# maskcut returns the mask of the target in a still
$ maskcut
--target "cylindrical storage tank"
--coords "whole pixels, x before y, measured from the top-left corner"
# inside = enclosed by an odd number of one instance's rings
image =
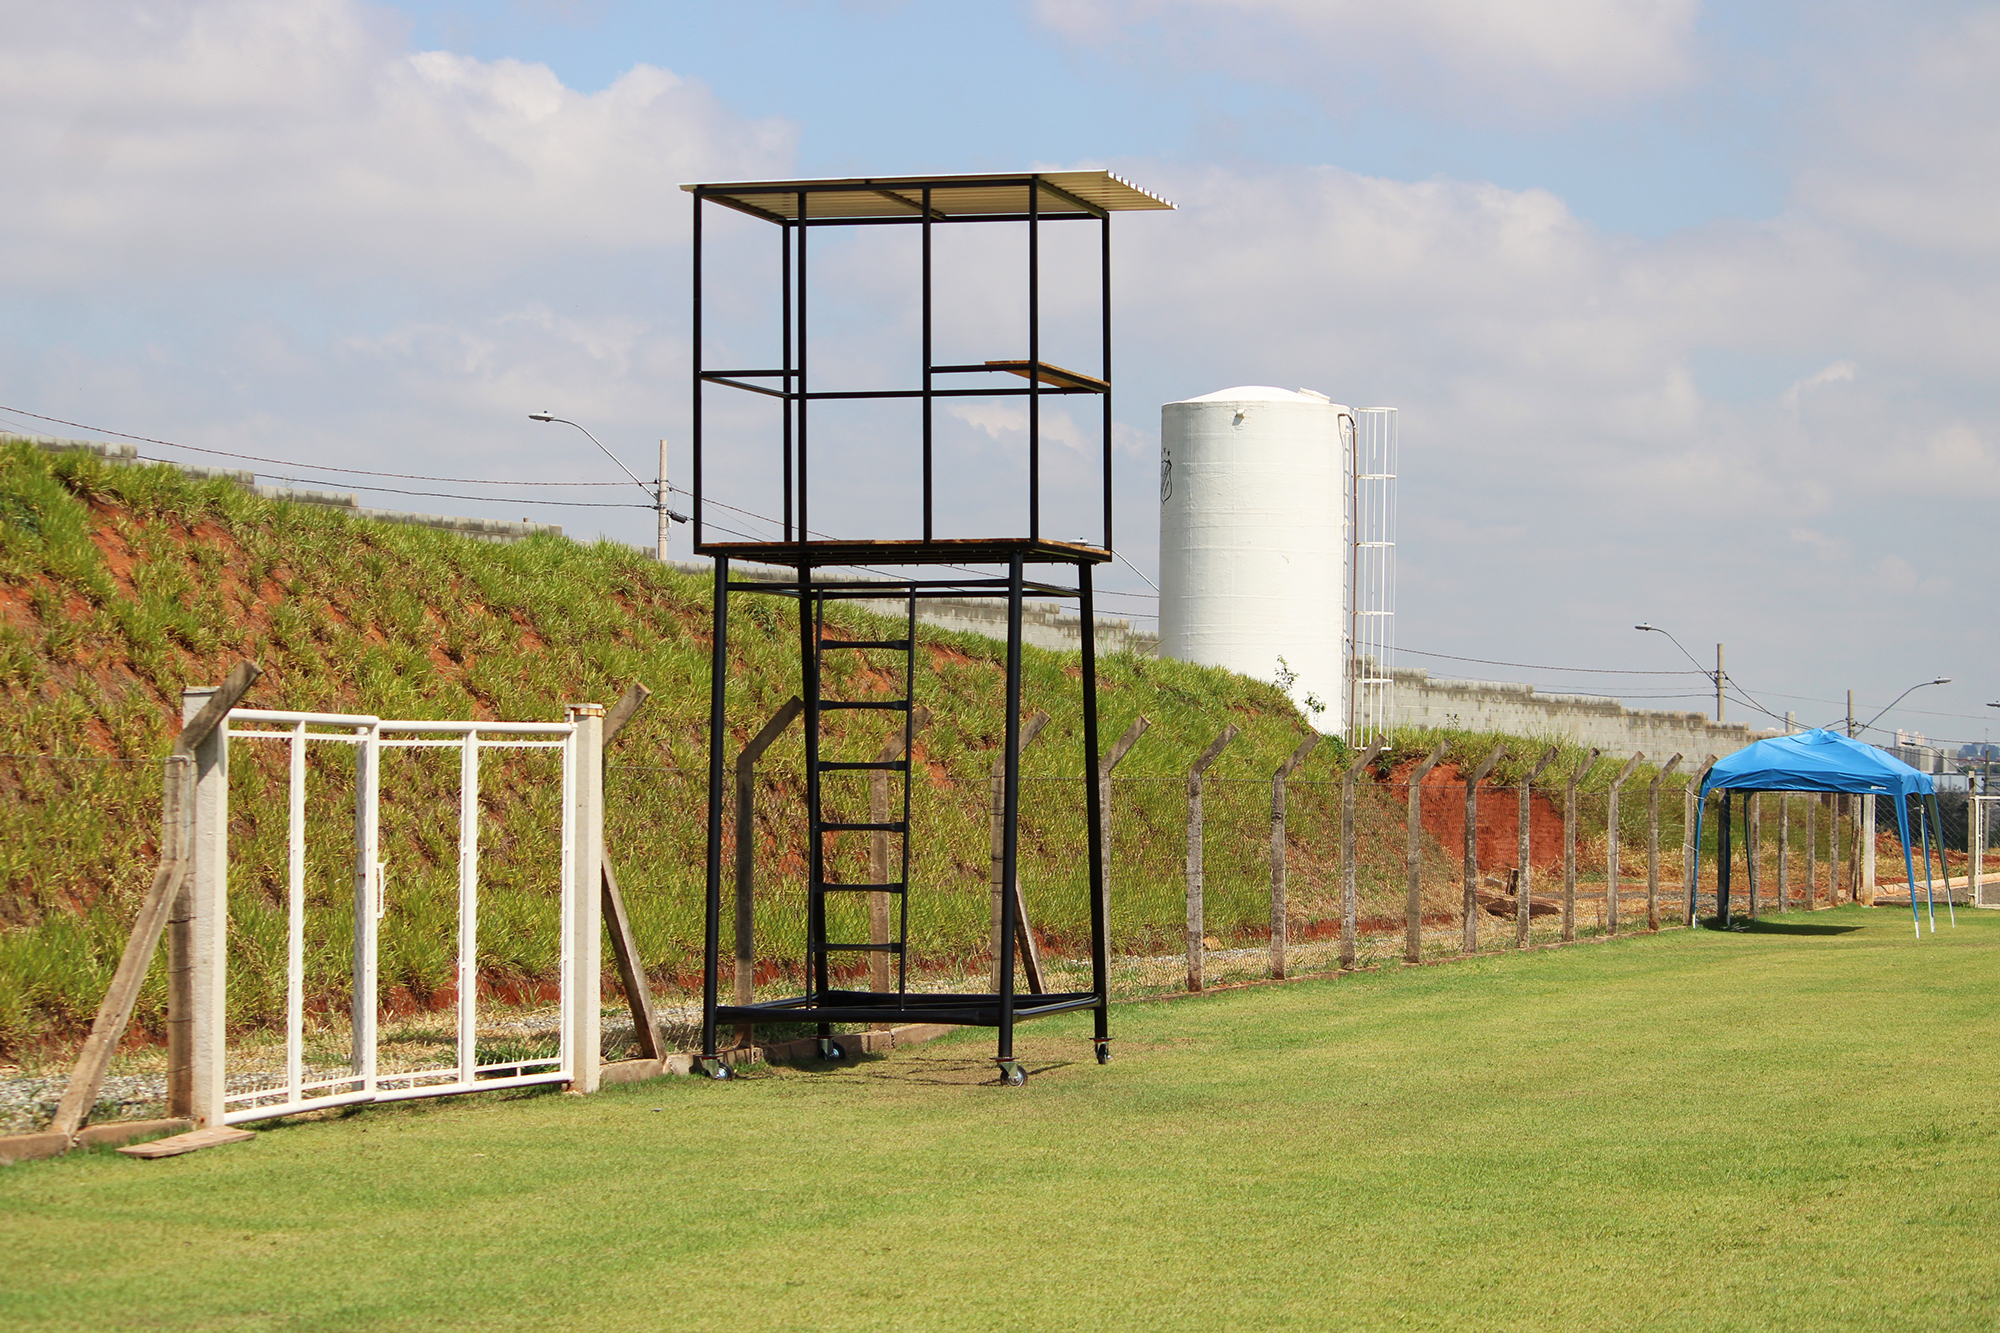
[[[1176,660],[1218,666],[1264,680],[1290,680],[1289,692],[1320,731],[1339,734],[1346,724],[1346,612],[1351,412],[1318,393],[1257,386],[1231,388],[1162,408],[1160,563],[1160,653]]]

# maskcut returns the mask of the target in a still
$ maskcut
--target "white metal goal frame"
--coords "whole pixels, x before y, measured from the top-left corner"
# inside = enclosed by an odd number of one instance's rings
[[[599,881],[602,873],[602,706],[570,705],[563,723],[389,719],[372,716],[238,708],[197,751],[192,877],[183,906],[190,924],[188,1030],[171,1035],[170,1063],[184,1064],[190,1113],[202,1125],[234,1124],[347,1105],[558,1083],[593,1092],[599,1081],[601,937]],[[559,1049],[555,1056],[480,1063],[477,1056],[480,758],[488,750],[555,750],[561,754],[560,979]],[[381,755],[385,749],[456,749],[459,757],[459,804],[456,1059],[449,1065],[384,1073],[378,1068],[378,925],[386,906],[380,829]],[[230,1092],[227,1079],[228,757],[233,742],[284,745],[289,759],[285,1072],[282,1080]],[[355,756],[352,1055],[345,1071],[309,1078],[304,1056],[308,748],[315,746],[351,747]],[[212,691],[189,690],[183,700],[188,715],[198,710]]]
[[[1969,897],[1973,907],[2000,908],[2000,874],[1990,878],[1982,873],[1985,850],[2000,837],[2000,795],[1973,795],[1969,797],[1967,841],[1969,868]]]

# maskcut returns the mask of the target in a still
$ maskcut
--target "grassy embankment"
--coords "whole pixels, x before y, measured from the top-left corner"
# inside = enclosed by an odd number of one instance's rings
[[[625,548],[545,538],[506,547],[258,499],[229,484],[12,447],[0,453],[0,1056],[79,1035],[108,979],[155,854],[159,774],[182,684],[213,682],[241,655],[267,668],[252,704],[416,717],[557,718],[564,701],[612,699],[635,679],[657,692],[611,755],[608,838],[656,985],[686,981],[697,949],[705,751],[708,583],[664,568]],[[1186,765],[1227,722],[1245,729],[1210,772],[1206,819],[1208,931],[1219,945],[1254,942],[1267,923],[1269,777],[1304,732],[1296,712],[1273,687],[1222,672],[1121,655],[1102,664],[1106,741],[1143,712],[1155,725],[1118,772],[1112,821],[1115,948],[1137,954],[1179,951]],[[1000,647],[988,639],[924,630],[917,693],[937,719],[919,738],[912,938],[922,964],[961,964],[983,953],[988,855],[986,775],[1000,735]],[[386,759],[384,837],[391,889],[383,933],[383,984],[393,1003],[421,1008],[449,986],[454,964],[456,758],[437,751]],[[533,993],[553,976],[554,762],[489,754],[483,844],[482,977],[500,995]],[[1083,937],[1081,763],[1074,657],[1028,649],[1025,700],[1054,717],[1025,764],[1023,877],[1049,950],[1077,955]],[[285,815],[281,748],[244,741],[232,768],[232,1015],[244,1027],[268,1025],[281,1007]],[[309,816],[309,963],[317,1005],[345,1008],[351,780],[344,755],[314,752]],[[803,849],[798,728],[770,752],[760,789],[760,955],[781,972],[798,956]],[[1337,743],[1311,756],[1291,784],[1289,874],[1293,928],[1307,936],[1337,916]],[[796,688],[797,640],[788,602],[739,596],[733,618],[732,734],[739,744]],[[1361,914],[1386,927],[1402,914],[1402,792],[1364,783],[1359,821]],[[895,690],[893,654],[830,654],[829,695]],[[1583,878],[1602,879],[1605,761],[1596,767],[1581,804]],[[1452,911],[1458,850],[1426,841],[1426,913]],[[1499,737],[1413,732],[1395,738],[1405,758],[1447,740],[1449,763],[1475,764]],[[1620,826],[1630,866],[1644,839],[1644,769],[1629,783]],[[828,730],[847,757],[869,757],[882,724],[843,715]],[[1665,870],[1678,876],[1681,776],[1663,791]],[[1515,739],[1494,783],[1516,782],[1543,745]],[[159,1032],[164,988],[158,969],[139,1008],[138,1032]],[[863,613],[835,610],[835,629],[875,637],[882,627]],[[1554,799],[1581,754],[1570,746],[1540,785]],[[846,878],[865,878],[858,836],[837,868]],[[1425,796],[1435,810],[1460,800],[1454,781]],[[833,795],[858,813],[861,785]]]
[[[559,718],[564,701],[610,701],[635,679],[656,691],[610,757],[608,839],[657,983],[687,978],[696,957],[705,770],[708,585],[620,547],[542,538],[507,547],[259,499],[231,485],[12,446],[0,459],[0,917],[0,1052],[79,1033],[107,982],[155,855],[160,771],[183,684],[215,682],[242,655],[267,669],[249,704],[406,717]],[[1226,722],[1245,728],[1215,769],[1209,816],[1211,933],[1229,941],[1265,920],[1268,777],[1303,733],[1296,712],[1275,688],[1216,670],[1120,656],[1103,664],[1103,727],[1110,738],[1142,711],[1155,725],[1124,766],[1114,816],[1119,949],[1177,948],[1181,910],[1177,869],[1186,764]],[[923,961],[959,962],[983,950],[988,853],[986,776],[1000,735],[1000,647],[989,640],[924,630],[917,693],[937,717],[919,739],[912,939]],[[385,990],[393,1001],[422,1006],[451,980],[456,846],[457,758],[437,751],[386,758],[383,844],[391,887],[381,955]],[[551,760],[492,755],[483,814],[481,974],[496,992],[531,992],[554,975],[555,766]],[[1041,932],[1058,952],[1082,938],[1079,705],[1073,656],[1027,650],[1025,702],[1054,716],[1027,759],[1024,873]],[[232,1009],[239,1025],[264,1025],[281,1012],[285,820],[281,747],[241,741],[232,760]],[[326,1008],[345,1008],[341,968],[350,937],[351,773],[345,752],[313,750],[308,971]],[[797,726],[770,753],[760,790],[760,950],[779,968],[797,955],[803,857]],[[797,687],[797,635],[788,602],[740,596],[732,620],[732,733],[739,744]],[[1328,914],[1334,901],[1332,796],[1308,780],[1294,794],[1293,898],[1302,920]],[[1399,900],[1394,802],[1364,800],[1366,911],[1385,913]],[[895,687],[892,654],[829,654],[829,695],[882,694]],[[848,757],[868,757],[881,724],[841,715],[827,729]],[[138,1012],[139,1031],[159,1031],[164,981],[157,968]],[[834,610],[835,630],[880,636],[869,616]],[[1339,751],[1324,745],[1300,777],[1325,779]],[[838,870],[862,879],[862,839],[854,836]],[[1437,904],[1446,902],[1444,859],[1434,857]]]
[[[16,1329],[433,1327],[764,1328],[1989,1328],[2000,1294],[1984,1240],[2000,1223],[2000,1152],[1990,1091],[2000,1074],[1990,979],[2000,958],[2000,921],[1981,913],[1917,945],[1899,913],[1846,908],[1741,934],[1684,933],[1118,1008],[1119,1060],[1091,1064],[1081,1020],[1037,1025],[1021,1041],[1033,1072],[1024,1090],[995,1089],[981,1033],[839,1068],[763,1069],[731,1085],[680,1079],[582,1098],[485,1096],[449,1104],[403,1105],[268,1130],[256,1142],[153,1164],[95,1152],[0,1172],[0,1244],[11,1258],[0,1319]]]

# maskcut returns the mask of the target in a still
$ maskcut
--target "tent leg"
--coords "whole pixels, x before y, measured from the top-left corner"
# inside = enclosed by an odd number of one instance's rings
[[[1730,915],[1729,897],[1733,854],[1732,845],[1731,802],[1732,792],[1723,788],[1718,813],[1718,827],[1716,928],[1723,931],[1729,929]]]

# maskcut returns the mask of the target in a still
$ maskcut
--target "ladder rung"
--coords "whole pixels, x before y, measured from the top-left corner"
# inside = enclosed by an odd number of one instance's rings
[[[906,893],[906,887],[902,882],[880,883],[834,883],[828,882],[817,885],[821,892],[880,892],[898,894]]]
[[[810,945],[809,949],[818,952],[846,951],[901,953],[903,945],[892,943],[879,944],[869,943],[827,943],[820,945]]]
[[[873,641],[820,640],[820,648],[869,649],[904,651],[911,651],[911,641],[906,639]]]
[[[822,761],[818,766],[821,771],[852,771],[859,770],[872,771],[909,772],[908,760],[894,760],[890,761]]]
[[[820,832],[868,831],[900,833],[905,831],[906,825],[901,821],[883,823],[872,823],[868,822],[846,823],[822,822],[818,827]]]
[[[830,700],[823,699],[818,702],[818,706],[821,710],[862,709],[908,711],[910,707],[910,700],[874,700],[864,701]]]

